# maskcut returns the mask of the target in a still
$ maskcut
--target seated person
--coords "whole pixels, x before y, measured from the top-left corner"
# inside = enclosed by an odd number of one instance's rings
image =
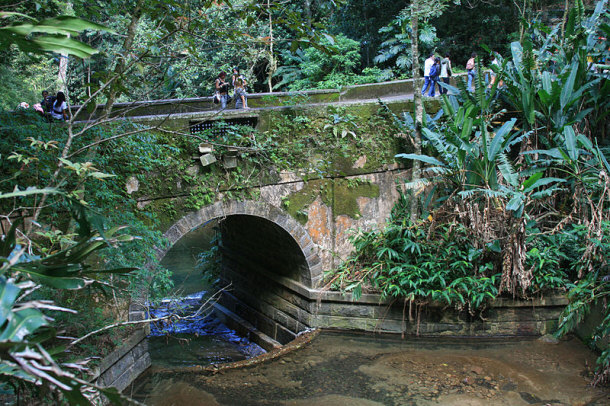
[[[58,92],[54,102],[53,102],[51,110],[51,116],[55,119],[59,120],[64,121],[68,119],[67,108],[67,104],[65,100],[65,96],[63,92]]]
[[[49,95],[48,91],[44,90],[43,92],[42,90],[42,97],[43,97],[40,103],[40,104],[42,108],[45,112],[50,113],[52,108],[52,106],[55,100],[55,97]]]

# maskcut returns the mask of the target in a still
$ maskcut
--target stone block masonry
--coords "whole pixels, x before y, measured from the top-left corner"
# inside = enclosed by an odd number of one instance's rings
[[[151,365],[150,355],[148,351],[148,342],[146,338],[149,332],[149,328],[141,328],[135,332],[120,346],[102,360],[93,379],[96,384],[105,387],[114,387],[121,391],[128,387],[135,379]]]
[[[480,337],[536,336],[552,333],[556,326],[558,318],[567,301],[562,295],[523,301],[500,298],[474,316],[440,304],[431,304],[421,308],[402,301],[382,300],[380,295],[367,294],[355,301],[352,295],[311,288],[286,276],[281,276],[269,269],[259,267],[241,252],[237,254],[224,246],[223,253],[225,259],[223,274],[224,281],[231,284],[231,292],[223,297],[222,304],[247,320],[265,334],[277,341],[284,344],[309,327],[424,336],[457,336]]]
[[[378,149],[371,151],[353,145],[349,155],[323,153],[311,155],[312,162],[323,163],[327,171],[303,174],[296,168],[270,171],[274,176],[261,177],[260,184],[247,186],[248,194],[230,194],[238,189],[219,189],[214,202],[190,214],[180,210],[180,196],[146,196],[149,201],[167,199],[167,203],[176,203],[177,211],[163,227],[167,238],[173,244],[193,229],[212,220],[218,220],[222,236],[223,278],[233,289],[222,298],[222,307],[250,325],[250,329],[282,344],[310,326],[316,327],[426,335],[508,336],[545,334],[551,330],[566,301],[535,300],[524,302],[497,300],[477,317],[434,305],[419,309],[400,301],[392,303],[373,295],[366,295],[356,301],[349,295],[324,291],[322,287],[324,272],[335,269],[353,250],[348,238],[353,230],[370,230],[383,227],[399,195],[396,185],[409,178],[409,169],[394,161],[393,156],[402,141],[393,138],[386,155]],[[259,132],[272,132],[277,122],[287,122],[297,114],[316,124],[317,116],[326,117],[337,109],[345,109],[346,113],[374,124],[363,137],[376,137],[379,112],[379,97],[392,112],[401,113],[410,109],[411,80],[350,87],[338,90],[308,92],[309,102],[297,102],[295,95],[277,94],[278,99],[296,102],[273,106],[263,105],[267,101],[254,95],[250,98],[252,110],[246,111],[201,111],[197,105],[203,100],[187,100],[177,104],[162,100],[142,107],[133,121],[154,124],[157,119],[172,128],[188,128],[191,122],[222,119],[254,118]],[[427,112],[438,109],[438,101],[428,101]],[[394,137],[390,128],[377,133]],[[315,128],[307,136],[316,137]]]

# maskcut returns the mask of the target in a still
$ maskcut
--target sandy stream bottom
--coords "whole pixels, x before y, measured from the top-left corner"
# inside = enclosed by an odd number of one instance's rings
[[[254,367],[227,371],[211,376],[192,374],[155,374],[154,367],[136,383],[132,396],[148,405],[208,406],[217,405],[338,406],[458,405],[462,406],[505,405],[509,406],[532,405],[610,405],[610,392],[603,388],[593,388],[588,385],[591,370],[595,365],[595,356],[577,338],[550,344],[535,340],[482,340],[398,339],[356,335],[323,333],[306,347],[283,357]]]

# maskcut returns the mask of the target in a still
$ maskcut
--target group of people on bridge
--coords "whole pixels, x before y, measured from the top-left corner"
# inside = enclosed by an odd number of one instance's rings
[[[438,87],[439,91],[439,95],[448,93],[447,88],[440,85],[439,82],[449,84],[452,73],[452,66],[449,53],[445,53],[445,57],[442,59],[431,52],[424,64],[424,84],[421,93],[424,97],[427,90],[428,92],[427,96],[431,97],[435,97],[435,88]],[[477,53],[473,52],[468,60],[466,64],[467,80],[467,89],[472,92],[475,86],[476,64]],[[494,84],[496,80],[496,73],[492,68],[490,71],[490,86]],[[499,66],[496,53],[492,53],[491,65]],[[501,82],[498,86],[502,86]]]
[[[234,98],[235,100],[235,109],[248,109],[246,87],[247,83],[245,77],[240,73],[238,68],[234,67],[231,79],[231,83],[234,91],[233,98],[229,95],[229,83],[226,82],[227,74],[225,71],[221,71],[215,81],[215,86],[214,103],[221,105],[221,109],[226,109],[229,102]]]
[[[42,90],[42,99],[40,102],[33,105],[33,109],[50,121],[55,120],[60,121],[64,121],[68,119],[68,106],[67,106],[65,94],[61,91],[57,92],[55,96],[50,95],[47,90]],[[18,108],[25,109],[29,109],[30,105],[26,102],[21,102]]]

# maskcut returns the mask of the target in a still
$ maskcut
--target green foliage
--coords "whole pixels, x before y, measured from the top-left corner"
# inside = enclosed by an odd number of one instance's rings
[[[82,58],[87,58],[97,53],[97,50],[77,40],[70,38],[86,30],[108,30],[103,26],[71,16],[61,16],[38,21],[34,18],[23,14],[12,12],[0,12],[0,18],[10,23],[0,28],[0,48],[5,48],[12,44],[16,45],[23,51],[36,53],[49,52],[55,52],[67,55],[72,55]]]
[[[418,263],[407,272],[402,265],[410,259],[401,257],[401,252],[413,248],[417,261],[428,256],[444,262],[444,255],[455,260],[450,264],[459,264],[465,252],[434,252],[438,244],[448,251],[453,243],[445,238],[444,230],[467,228],[470,239],[459,244],[459,248],[475,247],[479,254],[467,258],[476,267],[465,271],[470,278],[485,269],[492,281],[484,291],[471,284],[459,285],[467,292],[488,292],[490,298],[503,291],[526,297],[550,290],[569,290],[570,304],[561,317],[559,334],[565,334],[581,322],[593,304],[607,297],[607,272],[610,184],[607,152],[596,144],[605,127],[600,121],[608,114],[607,78],[587,65],[591,54],[605,61],[609,50],[600,48],[597,39],[606,30],[610,15],[602,0],[590,17],[585,17],[583,6],[571,10],[564,37],[559,37],[559,28],[550,30],[536,26],[523,42],[511,44],[512,57],[493,68],[499,79],[492,85],[485,83],[478,60],[475,92],[469,92],[462,81],[442,100],[443,116],[427,121],[423,130],[425,154],[400,154],[396,157],[420,161],[427,165],[424,179],[407,186],[418,191],[432,225],[419,221],[416,231],[429,238],[422,244],[410,230],[405,241],[392,236],[411,229],[404,224],[396,233],[392,226],[380,233],[355,241],[357,255],[367,252],[361,275],[358,269],[348,269],[347,275],[359,284],[368,279],[371,285],[380,287],[384,293],[411,299],[443,298],[446,303],[455,302],[451,290],[462,277],[454,274],[445,279],[443,268],[428,273],[429,262]],[[597,383],[610,378],[610,363],[607,350],[599,360]],[[596,341],[608,335],[610,318],[604,307],[604,318],[595,335]],[[436,275],[443,276],[442,286],[427,285],[421,290],[417,281],[429,281]],[[401,128],[409,129],[412,119],[395,119]],[[492,261],[487,250],[498,253]],[[469,305],[475,307],[479,301],[474,299]],[[460,240],[459,235],[452,235],[451,240]]]
[[[519,27],[519,21],[518,8],[515,3],[509,0],[491,2],[479,2],[473,7],[461,2],[452,2],[442,15],[431,20],[431,24],[435,27],[439,41],[437,45],[439,52],[444,54],[449,52],[455,72],[458,66],[464,67],[472,52],[481,50],[483,44],[504,56],[510,54],[508,44],[514,40]],[[532,8],[525,6],[533,12]],[[531,21],[536,17],[532,16]]]
[[[374,59],[375,63],[387,67],[383,74],[384,79],[388,79],[393,77],[406,78],[411,77],[413,60],[411,49],[411,35],[412,37],[410,7],[402,10],[395,19],[391,21],[388,25],[380,29],[379,32],[385,39],[380,46],[379,53]],[[426,20],[419,25],[418,31],[420,52],[421,60],[417,62],[422,66],[424,61],[433,51],[438,40],[435,27]]]
[[[440,225],[429,232],[426,227],[414,226],[403,220],[400,213],[396,212],[384,231],[360,232],[350,239],[356,251],[332,277],[334,287],[354,292],[356,299],[361,295],[362,289],[377,290],[385,297],[404,298],[419,304],[439,303],[449,305],[472,312],[484,308],[487,303],[498,295],[499,274],[494,274],[489,260],[491,252],[488,248],[477,248],[477,242],[472,240],[467,229],[461,226]]]
[[[331,50],[327,52],[320,52],[318,48],[310,47],[303,51],[297,50],[295,54],[288,52],[283,53],[284,63],[277,71],[275,75],[283,78],[274,88],[280,88],[285,86],[291,91],[297,90],[338,88],[342,86],[363,83],[376,82],[380,80],[378,69],[367,69],[358,75],[360,60],[359,43],[342,35],[337,35],[332,43],[327,39],[321,43]]]
[[[197,258],[197,262],[195,268],[196,271],[201,273],[205,286],[214,286],[218,281],[220,275],[222,263],[221,261],[222,257],[220,249],[221,245],[221,234],[215,229],[216,233],[210,242],[211,248],[199,254]]]
[[[122,404],[125,398],[114,389],[101,388],[78,376],[83,367],[74,362],[60,366],[61,359],[67,355],[62,349],[48,349],[49,341],[57,332],[49,326],[51,319],[43,311],[75,312],[61,307],[49,300],[32,300],[30,296],[43,284],[57,291],[67,289],[80,289],[86,286],[105,288],[97,279],[98,275],[124,273],[133,269],[96,269],[87,263],[88,257],[100,250],[133,238],[117,233],[118,229],[101,232],[93,230],[96,226],[90,223],[83,206],[59,190],[30,189],[23,192],[18,191],[8,194],[0,194],[0,199],[19,199],[23,197],[52,193],[67,198],[66,202],[74,208],[73,213],[80,213],[73,218],[80,224],[78,238],[72,243],[54,253],[38,256],[26,252],[26,247],[21,246],[20,227],[23,219],[15,221],[0,243],[0,343],[2,350],[0,365],[0,381],[13,383],[17,380],[22,382],[36,384],[60,392],[68,402],[75,404],[93,404],[90,391],[94,389],[103,394],[114,404]]]
[[[604,221],[602,225],[603,231],[602,237],[593,242],[600,249],[592,262],[586,263],[580,260],[591,247],[586,243],[589,238],[587,228],[581,225],[576,225],[569,229],[565,233],[571,241],[576,255],[570,258],[569,266],[577,273],[585,276],[567,284],[569,304],[562,312],[559,319],[559,325],[556,335],[561,336],[574,331],[595,308],[601,315],[601,322],[594,330],[589,338],[591,347],[599,349],[603,348],[610,336],[610,308],[606,304],[610,296],[610,269],[607,260],[610,254],[610,221]],[[597,374],[593,384],[608,382],[610,378],[610,351],[606,345],[597,360]]]

